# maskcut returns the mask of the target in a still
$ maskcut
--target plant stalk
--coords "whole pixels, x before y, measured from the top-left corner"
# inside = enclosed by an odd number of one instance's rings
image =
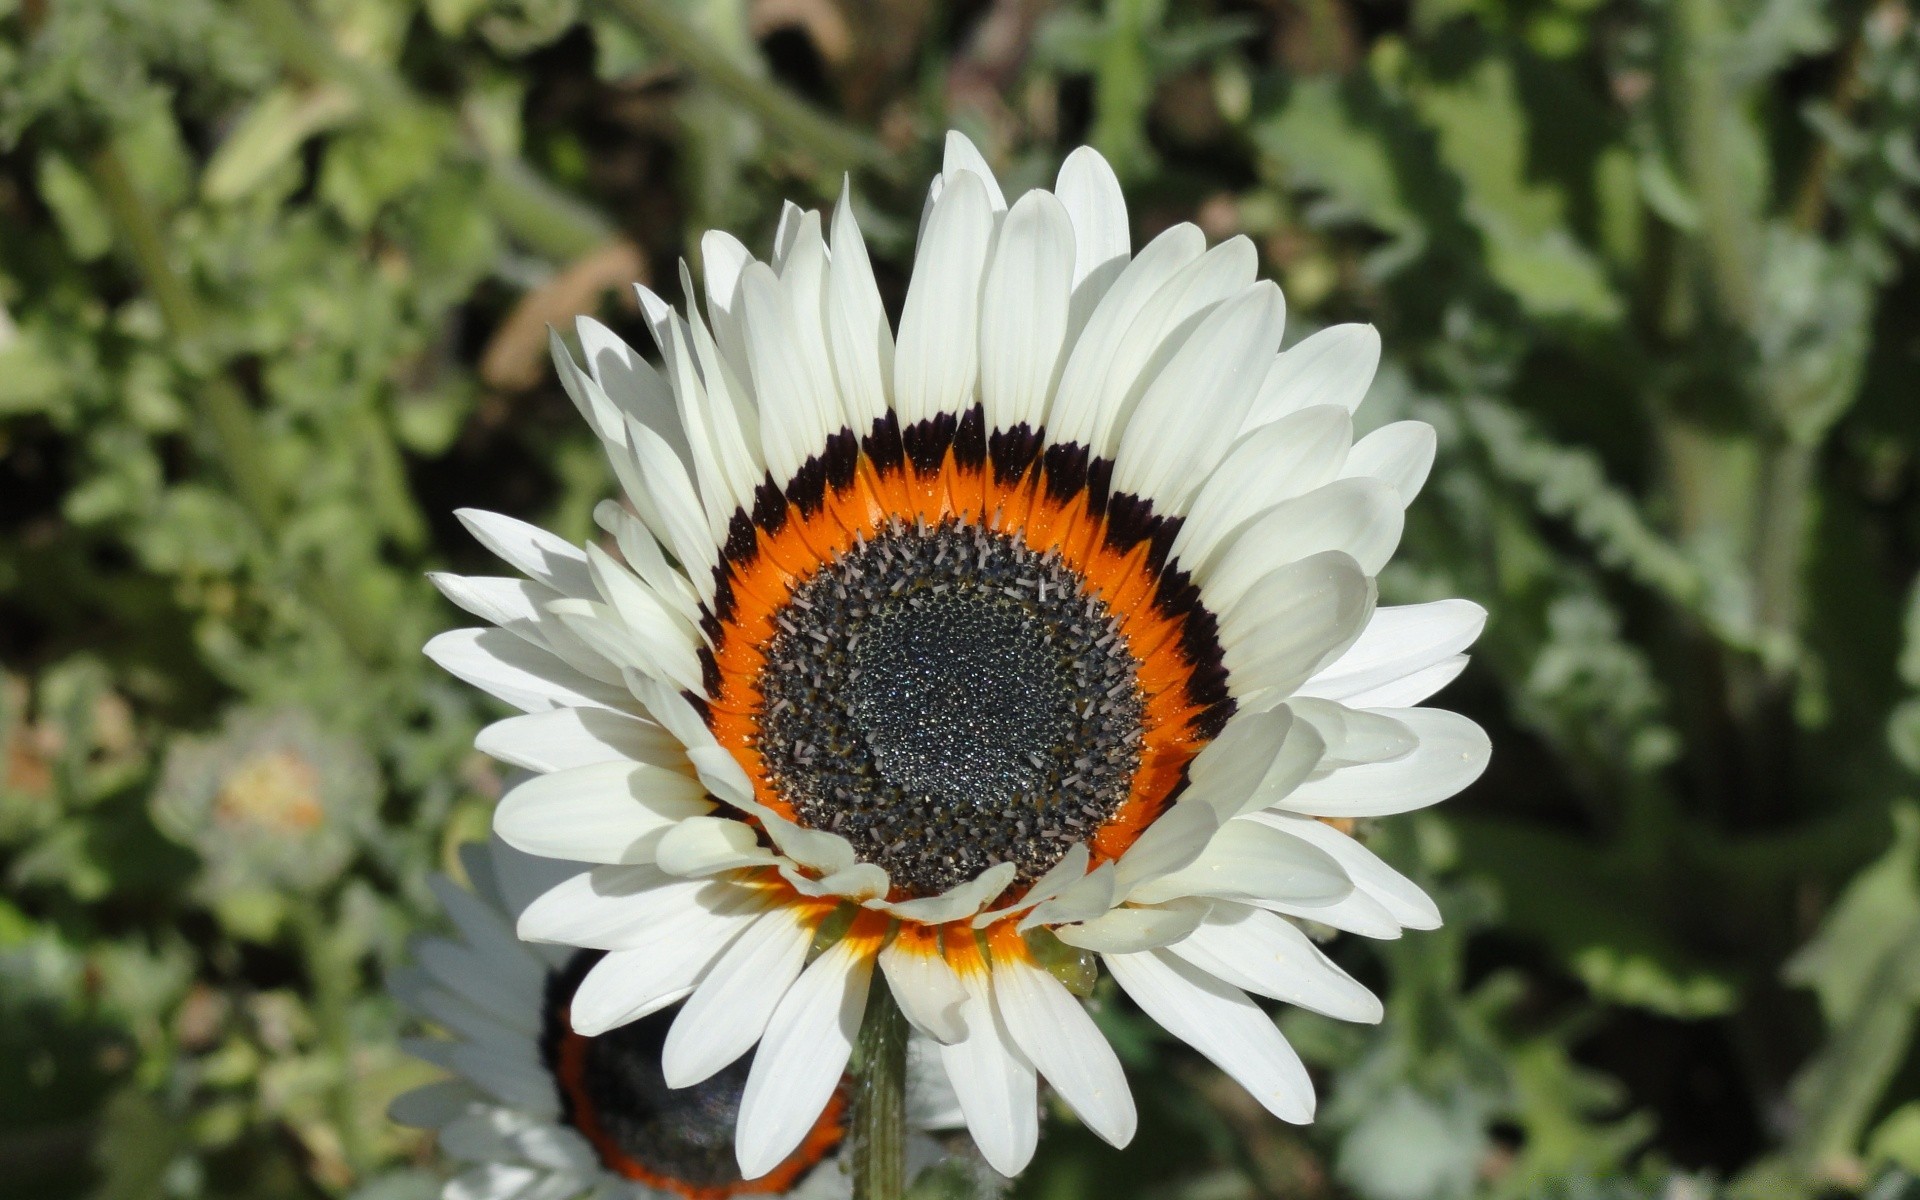
[[[901,1200],[905,1193],[905,1123],[907,1023],[884,979],[876,979],[871,984],[856,1051],[850,1121],[853,1200]]]

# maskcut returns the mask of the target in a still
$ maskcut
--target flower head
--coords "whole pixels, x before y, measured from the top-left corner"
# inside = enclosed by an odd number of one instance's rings
[[[417,966],[394,973],[389,986],[407,1008],[455,1036],[411,1040],[409,1051],[452,1072],[451,1078],[405,1093],[392,1107],[396,1121],[438,1131],[443,1151],[465,1165],[445,1191],[446,1200],[499,1200],[527,1195],[569,1197],[590,1193],[600,1200],[724,1200],[736,1196],[789,1195],[807,1200],[842,1200],[850,1191],[835,1159],[843,1134],[844,1099],[836,1093],[814,1119],[802,1142],[764,1175],[743,1179],[730,1146],[749,1064],[741,1060],[692,1087],[673,1089],[663,1079],[660,1051],[674,1012],[667,1009],[594,1037],[571,1029],[567,1016],[574,989],[601,954],[520,942],[512,935],[513,916],[556,877],[552,864],[530,859],[497,842],[463,847],[462,859],[474,891],[437,877],[433,885],[455,927],[456,937],[423,939],[416,947]],[[923,1067],[914,1075],[913,1116],[921,1129],[953,1124],[951,1092]],[[922,1163],[938,1152],[922,1138],[915,1148]]]
[[[527,578],[438,580],[453,601],[500,627],[441,635],[427,649],[446,668],[526,711],[483,732],[481,749],[540,775],[511,790],[495,815],[498,834],[528,852],[601,864],[540,896],[519,921],[523,937],[607,950],[572,1000],[574,1028],[594,1034],[685,1001],[662,1049],[667,1083],[695,1084],[760,1045],[746,1081],[735,1150],[751,1176],[797,1147],[837,1086],[876,966],[912,1024],[934,1040],[976,1143],[1003,1173],[1024,1167],[1037,1139],[1036,1077],[1044,1076],[1092,1129],[1118,1145],[1132,1137],[1136,1115],[1118,1061],[1078,1001],[1042,964],[1062,944],[1095,954],[1133,1000],[1289,1121],[1310,1118],[1313,1091],[1299,1061],[1248,991],[1360,1021],[1378,1019],[1379,1003],[1323,956],[1289,917],[1386,938],[1440,919],[1422,892],[1324,819],[1396,813],[1446,798],[1480,773],[1488,744],[1471,721],[1417,704],[1456,675],[1485,615],[1465,601],[1376,609],[1374,583],[1433,459],[1432,429],[1401,421],[1354,441],[1352,419],[1379,359],[1370,327],[1336,326],[1280,354],[1284,304],[1243,237],[1210,248],[1193,225],[1175,226],[1132,255],[1118,181],[1091,149],[1069,155],[1055,186],[1007,202],[975,148],[955,134],[929,203],[897,336],[882,307],[851,207],[843,197],[830,222],[788,206],[769,263],[717,232],[704,239],[705,304],[677,312],[642,288],[659,370],[591,320],[578,324],[584,369],[555,341],[562,382],[603,442],[626,498],[595,513],[619,551],[574,546],[496,514],[463,513],[470,530]]]
[[[229,714],[218,734],[204,739],[180,739],[171,747],[152,805],[157,824],[179,840],[198,849],[207,862],[201,892],[214,900],[252,891],[313,891],[332,883],[377,822],[380,780],[375,766],[358,743],[322,730],[309,713],[298,709],[269,711],[242,709]]]

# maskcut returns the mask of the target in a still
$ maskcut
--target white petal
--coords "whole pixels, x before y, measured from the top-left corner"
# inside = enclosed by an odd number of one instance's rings
[[[670,669],[666,672],[692,690],[703,688],[698,661],[699,635],[654,588],[644,583],[597,546],[589,549],[589,561],[599,595],[612,607],[653,658]],[[691,672],[691,683],[680,678]]]
[[[983,287],[980,322],[980,390],[989,433],[1024,425],[1037,430],[1044,418],[1067,330],[1071,280],[1074,264],[1073,232],[1066,210],[1051,193],[1037,190],[1024,195],[1003,221]]]
[[[1129,1144],[1137,1128],[1137,1115],[1122,1067],[1111,1047],[1074,995],[1048,973],[1020,956],[995,954],[992,966],[992,991],[999,1013],[1016,1045],[1088,1127],[1116,1148]]]
[[[839,1085],[861,1023],[873,966],[871,943],[848,937],[830,948],[810,965],[785,995],[774,1012],[749,1071],[740,1105],[735,1145],[742,1176],[752,1180],[768,1173],[800,1145]]]
[[[1131,248],[1131,229],[1122,189],[1110,165],[1095,149],[1083,146],[1070,153],[1062,163],[1054,190],[1070,216],[1075,237],[1075,262],[1073,280],[1076,307],[1095,302],[1125,265]]]
[[[1390,866],[1358,841],[1322,821],[1278,812],[1256,814],[1251,818],[1291,832],[1325,850],[1339,862],[1359,890],[1371,896],[1385,906],[1399,924],[1407,928],[1424,929],[1438,928],[1442,922],[1441,914],[1433,902],[1418,885]]]
[[[1309,815],[1349,817],[1385,815],[1413,810],[1449,798],[1476,780],[1485,769],[1490,755],[1490,741],[1476,723],[1455,713],[1439,709],[1413,708],[1389,710],[1391,717],[1406,724],[1419,739],[1419,746],[1411,753],[1392,761],[1347,767],[1301,785],[1281,804],[1284,809]]]
[[[463,979],[460,994],[435,985],[425,972],[399,968],[389,974],[389,984],[394,994],[404,1005],[464,1040],[481,1043],[531,1059],[530,1050],[538,1033],[527,1028],[531,1016],[536,1026],[540,987],[513,986],[521,995],[511,1010],[500,1004],[493,994],[468,987]],[[468,960],[484,969],[493,966],[491,955],[476,954]],[[511,1011],[515,1022],[503,1019]]]
[[[551,1117],[559,1114],[559,1104],[551,1076],[534,1060],[523,1061],[505,1057],[488,1047],[477,1044],[425,1038],[403,1038],[399,1044],[403,1052],[432,1063],[463,1077],[502,1102],[519,1107],[535,1115]]]
[[[542,1172],[530,1167],[493,1163],[487,1163],[467,1171],[448,1181],[442,1193],[442,1200],[516,1200],[542,1181]]]
[[[731,943],[729,939],[713,944],[679,943],[675,948],[684,952],[667,958],[656,949],[610,951],[589,972],[575,992],[570,1005],[569,1025],[583,1036],[597,1036],[668,1007],[688,996],[715,956]]]
[[[1285,305],[1277,285],[1262,281],[1221,302],[1188,337],[1148,387],[1120,433],[1112,490],[1152,498],[1160,511],[1182,512],[1196,489],[1226,454],[1259,384],[1263,368],[1277,349],[1284,323]]]
[[[1236,713],[1212,742],[1208,743],[1188,767],[1189,786],[1181,795],[1182,801],[1201,801],[1213,810],[1221,823],[1239,814],[1264,779],[1294,725],[1294,714],[1286,707],[1269,710]]]
[[[779,483],[785,483],[807,460],[825,451],[826,439],[843,425],[821,313],[825,280],[824,246],[810,226],[796,246],[791,278],[778,278],[763,264],[751,264],[743,274],[742,283],[754,387],[760,402],[761,432],[768,466]]]
[[[674,875],[686,877],[707,876],[726,870],[774,863],[776,856],[761,846],[753,829],[740,822],[712,816],[695,816],[680,821],[659,840],[655,860],[662,870]]]
[[[524,853],[508,845],[496,835],[488,837],[484,844],[476,846],[487,863],[486,875],[491,879],[491,890],[503,913],[516,922],[525,909],[538,897],[577,873],[577,864]],[[479,886],[482,873],[468,863],[469,878]],[[543,953],[552,947],[532,946],[535,951],[551,962],[551,956]]]
[[[1429,698],[1459,676],[1468,664],[1468,656],[1459,653],[1399,679],[1348,697],[1347,702],[1358,706],[1383,709],[1415,706]]]
[[[1177,801],[1150,824],[1115,864],[1114,894],[1121,899],[1129,898],[1141,884],[1186,867],[1199,857],[1220,826],[1220,817],[1213,807],[1203,801],[1194,805]]]
[[[674,395],[666,380],[607,327],[590,317],[576,317],[576,329],[589,373],[604,395],[623,413],[631,415],[659,433],[686,460],[688,447]]]
[[[1019,922],[1018,929],[1023,932],[1037,925],[1055,925],[1089,921],[1106,913],[1115,903],[1117,892],[1115,863],[1104,863],[1055,895],[1039,903]]]
[[[1361,694],[1386,686],[1452,659],[1477,639],[1485,624],[1487,610],[1469,600],[1451,599],[1422,604],[1377,608],[1354,645],[1298,688],[1300,694],[1344,701],[1357,706]],[[1371,707],[1391,707],[1376,701]]]
[[[973,404],[978,371],[979,296],[994,232],[992,211],[984,182],[972,172],[960,172],[934,204],[919,248],[902,315],[895,361],[894,398],[903,429],[943,413],[959,414]]]
[[[1436,435],[1432,426],[1422,421],[1412,420],[1393,423],[1375,430],[1355,444],[1343,470],[1344,475],[1375,477],[1395,489],[1403,507],[1414,500],[1425,482],[1433,464],[1436,450]]]
[[[1365,625],[1374,605],[1375,584],[1348,555],[1327,551],[1274,570],[1245,593],[1221,621],[1220,636],[1231,689],[1236,698],[1249,697],[1268,689],[1286,694],[1347,649]]]
[[[688,447],[687,461],[690,466],[695,489],[707,519],[709,534],[716,542],[724,538],[729,519],[738,505],[733,480],[714,440],[714,429],[709,416],[724,405],[730,411],[732,402],[711,397],[699,371],[689,322],[676,320],[669,326],[669,341],[663,352]]]
[[[714,884],[695,892],[693,901],[630,939],[630,946],[608,952],[585,976],[571,1000],[570,1023],[577,1032],[591,1037],[662,1009],[686,997],[720,955],[767,908],[765,898],[745,888]]]
[[[554,589],[533,581],[509,577],[461,576],[443,572],[428,572],[427,579],[456,606],[498,627],[511,629],[538,644],[543,644],[537,631],[515,627],[537,626],[544,616],[544,605],[562,595]]]
[[[887,411],[894,358],[893,334],[872,273],[869,257],[854,214],[849,188],[844,186],[832,225],[833,258],[828,281],[827,318],[834,368],[846,414],[855,433],[863,436]]]
[[[818,897],[837,897],[862,903],[882,899],[890,890],[890,880],[886,871],[874,864],[858,863],[815,879],[784,863],[779,868],[781,874],[800,894]]]
[[[1314,1104],[1312,1084],[1302,1063],[1268,1016],[1240,991],[1213,979],[1162,950],[1137,954],[1103,956],[1103,960],[1121,988],[1155,1021],[1208,1058],[1249,1091],[1267,1110],[1283,1120],[1302,1125],[1312,1119]]]
[[[1015,1176],[1028,1164],[1036,1147],[1038,1134],[1037,1083],[1035,1070],[1015,1046],[992,1000],[986,970],[981,966],[958,975],[969,996],[962,1012],[968,1035],[958,1043],[940,1046],[940,1058],[957,1096],[969,1130],[987,1163],[1004,1176]]]
[[[1272,570],[1325,551],[1339,551],[1356,561],[1364,575],[1377,575],[1397,547],[1404,524],[1403,509],[1391,487],[1372,478],[1340,479],[1297,498],[1280,503],[1252,521],[1222,547],[1213,564],[1197,575],[1206,605],[1215,612],[1227,611]]]
[[[637,504],[643,499],[655,515],[649,519],[647,507],[642,506],[642,519],[657,520],[654,532],[675,554],[704,601],[711,601],[712,575],[718,548],[710,532],[703,506],[686,471],[669,446],[650,429],[630,421],[628,430],[633,456],[641,475],[641,494],[634,496]]]
[[[1403,928],[1384,905],[1371,895],[1357,887],[1348,896],[1331,904],[1299,904],[1270,899],[1252,899],[1245,902],[1265,910],[1308,921],[1360,936],[1382,940],[1395,940],[1402,936]]]
[[[1094,437],[1112,426],[1113,411],[1123,398],[1107,385],[1109,372],[1136,318],[1166,283],[1205,252],[1205,237],[1196,226],[1184,223],[1169,228],[1147,245],[1122,271],[1098,303],[1072,348],[1047,420],[1050,441],[1094,446]]]
[[[439,634],[422,648],[427,657],[455,676],[517,708],[530,712],[568,706],[598,707],[618,709],[631,705],[622,690],[587,676],[549,652],[501,629],[462,629]]]
[[[1253,429],[1296,411],[1318,405],[1336,405],[1351,412],[1362,402],[1381,358],[1379,333],[1369,325],[1348,324],[1331,327],[1305,339],[1275,359],[1261,387],[1259,396],[1246,418],[1244,429]]]
[[[759,416],[753,405],[748,378],[728,362],[708,326],[696,310],[689,313],[691,348],[708,401],[696,415],[715,460],[715,467],[724,486],[722,496],[704,496],[710,509],[750,508],[767,471],[760,450]],[[683,287],[691,293],[692,284],[682,263]]]
[[[745,381],[749,371],[743,323],[739,311],[739,279],[747,264],[753,261],[753,256],[737,238],[723,231],[712,230],[702,236],[700,254],[709,321],[720,351],[732,368],[737,379]]]
[[[1059,940],[1070,945],[1104,953],[1134,953],[1166,946],[1187,937],[1205,917],[1210,905],[1203,901],[1182,898],[1163,905],[1128,904],[1082,924],[1060,927],[1054,931]]]
[[[1325,756],[1326,746],[1317,730],[1307,721],[1295,720],[1289,727],[1265,774],[1251,794],[1234,811],[1221,814],[1225,820],[1246,815],[1281,801],[1318,768]]]
[[[682,773],[642,763],[611,762],[581,767],[529,779],[508,790],[495,811],[494,828],[501,838],[524,852],[588,863],[617,864],[651,862],[662,837],[679,821],[707,813],[713,808],[697,781]]]
[[[1326,852],[1299,838],[1263,824],[1242,819],[1227,822],[1192,865],[1138,887],[1132,896],[1138,903],[1154,903],[1189,896],[1241,899],[1266,898],[1309,904],[1330,904],[1351,893],[1353,885],[1338,863]]]
[[[986,911],[974,918],[974,928],[982,928],[1013,913],[1024,911],[1056,896],[1062,891],[1082,881],[1088,872],[1090,853],[1083,843],[1074,843],[1058,861],[1030,885],[1019,899],[1007,905]]]
[[[745,930],[714,964],[677,1015],[662,1048],[662,1069],[668,1087],[686,1087],[703,1081],[747,1052],[761,1036],[774,1010],[800,972],[814,932],[795,910],[781,907],[764,914]]]
[[[435,874],[427,881],[444,910],[469,946],[487,956],[497,974],[512,976],[535,989],[544,987],[546,973],[544,965],[515,935],[507,915],[442,875]],[[502,1011],[498,1015],[530,1033],[537,1031],[537,1019],[510,1011]]]
[[[503,719],[484,728],[475,738],[475,748],[507,764],[542,773],[614,761],[637,761],[675,769],[686,763],[680,744],[662,726],[636,716],[597,708],[562,708]]]
[[[910,1128],[932,1131],[964,1128],[965,1118],[952,1087],[940,1062],[938,1044],[926,1037],[910,1036],[907,1047],[907,1120]],[[909,1174],[916,1172],[911,1157],[914,1149],[909,1146]],[[940,1156],[936,1146],[935,1162]]]
[[[796,246],[809,231],[817,236],[820,230],[819,214],[815,211],[802,209],[790,200],[783,202],[774,237],[773,251],[770,262],[775,272],[784,276]]]
[[[962,133],[950,129],[945,141],[942,177],[950,186],[959,172],[970,172],[983,183],[993,212],[1005,212],[1009,206],[990,166],[975,144]]]
[[[1243,236],[1223,242],[1180,270],[1152,295],[1117,342],[1102,385],[1110,395],[1102,402],[1090,444],[1097,454],[1114,457],[1138,403],[1205,321],[1210,310],[1254,285],[1259,257],[1249,240]]]
[[[1321,773],[1351,765],[1388,761],[1409,754],[1418,744],[1418,736],[1406,724],[1386,714],[1350,708],[1337,702],[1297,696],[1288,704],[1292,711],[1315,728],[1324,746],[1324,752],[1318,766]]]
[[[396,1097],[386,1110],[388,1119],[398,1124],[418,1128],[438,1128],[461,1116],[480,1100],[478,1094],[463,1081],[456,1079],[444,1079],[409,1090]]]
[[[645,707],[646,711],[675,737],[683,747],[701,782],[713,795],[737,807],[750,807],[757,817],[767,812],[752,800],[752,782],[736,759],[718,743],[687,699],[670,686],[651,676],[629,670],[624,677],[629,691]]]
[[[584,551],[536,526],[499,514],[468,508],[456,510],[455,515],[476,539],[495,555],[530,577],[564,594],[585,595],[591,590]]]
[[[1303,1007],[1340,1020],[1377,1024],[1384,1012],[1378,999],[1326,956],[1303,932],[1282,917],[1244,906],[1221,903],[1188,938],[1169,947],[1170,952],[1219,979],[1247,991]]]
[[[649,865],[599,867],[572,877],[535,899],[520,916],[515,930],[522,939],[601,949],[617,949],[646,937],[654,922],[673,919],[697,904],[696,896],[703,882],[678,880]]]
[[[949,889],[940,895],[886,905],[886,910],[899,919],[935,924],[971,916],[990,903],[1012,883],[1018,868],[1012,863],[1000,863],[988,868],[972,880]]]
[[[1274,505],[1305,493],[1335,478],[1347,456],[1352,431],[1350,414],[1334,406],[1316,406],[1244,434],[1194,496],[1172,548],[1172,557],[1186,566],[1190,574],[1199,574],[1217,555],[1219,548],[1240,528]]]
[[[614,537],[623,559],[660,601],[668,605],[690,629],[697,629],[701,615],[700,600],[688,578],[678,567],[670,563],[662,546],[650,528],[620,502],[609,499],[596,504],[593,513],[596,524]],[[752,476],[755,487],[764,473],[763,469],[756,468]]]
[[[966,993],[952,969],[934,946],[908,946],[904,938],[897,938],[880,951],[879,962],[895,999],[910,1022],[929,1037],[941,1043],[955,1043],[965,1036],[966,1030],[962,1014]]]

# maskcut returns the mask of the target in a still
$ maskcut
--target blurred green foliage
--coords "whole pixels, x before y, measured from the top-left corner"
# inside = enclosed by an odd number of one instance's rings
[[[449,512],[479,504],[584,537],[610,481],[544,365],[544,325],[592,310],[639,335],[625,283],[646,278],[677,294],[676,262],[716,223],[765,242],[783,196],[824,204],[847,172],[896,303],[924,183],[949,125],[970,131],[1016,188],[1046,181],[1066,148],[1091,140],[1122,173],[1142,237],[1179,220],[1254,237],[1300,328],[1355,318],[1380,325],[1389,351],[1366,421],[1422,416],[1441,430],[1441,461],[1382,591],[1396,602],[1464,593],[1494,613],[1473,668],[1448,696],[1494,732],[1494,770],[1442,810],[1381,824],[1374,844],[1441,897],[1444,931],[1332,950],[1388,998],[1381,1030],[1282,1016],[1324,1083],[1321,1121],[1285,1129],[1107,994],[1099,1016],[1131,1065],[1145,1120],[1136,1146],[1115,1154],[1060,1117],[1018,1195],[1299,1200],[1907,1200],[1920,1195],[1920,807],[1920,429],[1920,38],[1910,0],[232,0],[0,0],[0,1002],[0,1176],[18,1197],[426,1198],[437,1186],[431,1148],[383,1120],[386,1099],[431,1073],[401,1056],[379,973],[433,914],[424,876],[485,827],[500,775],[468,747],[487,705],[422,662],[417,647],[456,618],[421,579],[429,567],[482,568]]]

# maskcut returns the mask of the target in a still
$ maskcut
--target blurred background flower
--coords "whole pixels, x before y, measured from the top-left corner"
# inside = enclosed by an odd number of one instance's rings
[[[242,709],[231,711],[212,737],[181,736],[171,741],[152,799],[154,821],[167,835],[198,852],[203,865],[193,893],[229,915],[229,924],[264,926],[269,931],[279,902],[308,896],[337,882],[362,842],[377,829],[381,781],[375,764],[354,740],[324,734],[311,714],[294,708],[268,712]]]
[[[1387,1002],[1377,1032],[1292,1013],[1284,1023],[1327,1098],[1315,1127],[1281,1128],[1110,993],[1093,999],[1156,1133],[1117,1153],[1056,1112],[1018,1195],[1317,1200],[1897,1200],[1920,1167],[1920,843],[1910,801],[1920,772],[1920,144],[1920,37],[1911,0],[197,0],[0,0],[0,1180],[25,1197],[412,1200],[434,1194],[447,1167],[384,1106],[434,1073],[398,1053],[401,1016],[377,981],[436,910],[424,881],[485,828],[501,779],[470,738],[496,711],[426,664],[418,647],[457,621],[423,573],[491,569],[447,513],[476,505],[584,539],[611,481],[544,361],[544,328],[587,310],[642,344],[630,280],[677,299],[678,261],[714,225],[768,247],[783,194],[829,203],[850,173],[884,297],[897,308],[922,196],[947,127],[967,130],[1014,193],[1052,178],[1065,149],[1092,142],[1120,171],[1141,240],[1181,220],[1252,237],[1289,300],[1289,343],[1337,321],[1372,321],[1389,347],[1366,420],[1426,419],[1440,431],[1439,461],[1381,593],[1388,604],[1464,594],[1497,615],[1450,696],[1501,748],[1487,777],[1444,809],[1362,834],[1439,900],[1446,928],[1398,943],[1335,939],[1328,951]],[[182,836],[160,795],[168,763],[293,711],[310,732],[199,770],[191,803],[230,815]],[[242,845],[265,816],[314,860]],[[276,896],[249,919],[232,895]]]

